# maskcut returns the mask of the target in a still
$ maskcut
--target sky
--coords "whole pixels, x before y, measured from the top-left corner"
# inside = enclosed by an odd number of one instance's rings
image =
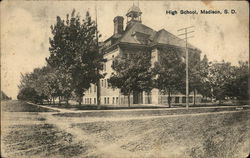
[[[45,58],[49,56],[49,38],[51,34],[50,26],[56,23],[56,15],[65,19],[67,13],[71,13],[74,7],[81,17],[85,16],[86,11],[90,12],[94,19],[97,14],[98,23],[98,28],[103,37],[99,40],[105,40],[113,34],[113,18],[118,15],[125,17],[124,24],[125,26],[126,20],[125,16],[129,8],[134,4],[139,6],[142,12],[142,23],[152,28],[157,31],[164,28],[166,30],[176,35],[179,35],[178,29],[189,26],[195,26],[192,30],[196,31],[193,34],[194,38],[190,38],[189,42],[198,48],[202,51],[202,56],[206,54],[210,61],[220,61],[224,60],[236,65],[239,60],[249,61],[249,10],[248,3],[244,1],[216,1],[212,2],[190,1],[192,2],[184,1],[116,1],[21,1],[5,1],[1,3],[1,89],[9,96],[15,99],[18,92],[18,85],[20,82],[20,75],[26,73],[32,72],[33,68],[41,67],[46,64]],[[197,10],[198,12],[203,9],[210,10],[215,10],[234,9],[237,14],[205,15],[200,14],[196,15],[174,15],[166,14],[166,10]],[[96,6],[97,13],[95,11]]]

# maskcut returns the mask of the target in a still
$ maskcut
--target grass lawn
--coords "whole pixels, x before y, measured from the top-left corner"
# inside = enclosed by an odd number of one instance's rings
[[[46,108],[40,108],[34,105],[28,104],[24,102],[18,101],[6,101],[1,103],[1,157],[19,158],[20,157],[72,157],[84,153],[86,149],[84,148],[91,147],[82,143],[72,141],[73,137],[72,134],[66,132],[59,129],[53,123],[47,121],[46,115],[50,115],[49,113],[45,114],[44,112],[49,112],[53,111]],[[40,115],[42,113],[45,115]]]
[[[48,108],[38,108],[37,106],[17,101],[9,101],[2,104],[1,129],[1,156],[14,158],[18,157],[62,157],[66,158],[77,157],[116,158],[128,158],[126,157],[139,158],[143,157],[154,158],[162,157],[171,158],[240,158],[247,157],[250,152],[250,121],[249,123],[250,111],[248,106],[243,109],[238,111],[232,107],[226,110],[232,113],[216,113],[210,114],[173,116],[173,114],[198,113],[219,111],[223,108],[182,109],[160,110],[156,109],[152,110],[132,110],[96,112],[92,111],[83,113],[60,113],[58,114],[46,112]],[[98,121],[88,122],[88,117],[97,117],[102,118]],[[158,116],[169,115],[169,117],[157,117],[146,119],[138,116]],[[114,118],[112,121],[105,118],[111,116]],[[131,117],[136,117],[140,119],[128,119]],[[114,119],[124,117],[123,120]]]
[[[8,101],[1,101],[1,111],[8,112],[55,112],[55,111],[50,109],[37,106],[32,105],[27,103],[23,101],[10,100]]]
[[[96,140],[96,144],[101,141],[105,145],[107,150],[117,150],[118,153],[123,153],[122,150],[128,151],[131,157],[165,157],[174,158],[191,157],[196,158],[200,157],[209,158],[213,157],[224,158],[247,157],[250,151],[249,145],[250,135],[249,130],[250,126],[249,121],[249,111],[241,111],[243,112],[213,115],[197,116],[174,117],[170,118],[160,118],[143,120],[113,121],[106,121],[91,123],[81,123],[73,124],[73,128],[80,128],[86,135],[90,136]],[[99,153],[101,158],[103,153]]]

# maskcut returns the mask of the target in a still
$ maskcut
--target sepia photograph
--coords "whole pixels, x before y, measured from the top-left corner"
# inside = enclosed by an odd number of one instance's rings
[[[0,156],[4,158],[83,158],[87,157],[102,158],[246,158],[250,156],[250,105],[249,50],[249,3],[245,1],[144,1],[140,0],[120,1],[91,0],[87,1],[34,0],[26,1],[5,0],[0,3],[1,7],[1,147]]]

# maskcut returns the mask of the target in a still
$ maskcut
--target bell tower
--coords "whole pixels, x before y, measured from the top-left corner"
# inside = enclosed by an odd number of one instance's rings
[[[128,11],[126,15],[127,17],[127,24],[135,22],[137,22],[141,23],[141,15],[142,13],[139,7],[133,4],[133,5]]]

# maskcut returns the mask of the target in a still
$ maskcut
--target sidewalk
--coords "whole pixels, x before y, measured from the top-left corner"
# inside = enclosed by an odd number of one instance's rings
[[[218,106],[200,107],[191,107],[187,109],[188,108],[184,107],[177,107],[169,108],[165,106],[157,105],[156,104],[155,108],[152,106],[146,106],[142,105],[132,106],[131,109],[115,109],[97,110],[84,110],[70,109],[55,107],[48,106],[44,105],[40,105],[28,102],[30,104],[46,108],[59,111],[61,113],[80,113],[85,112],[83,113],[94,112],[111,112],[128,111],[151,111],[164,110],[168,111],[175,110],[182,110],[186,109],[186,110],[201,109],[216,109],[231,108],[235,108],[235,110],[245,107],[248,108],[250,107],[250,105],[238,106]],[[138,109],[133,109],[135,107],[139,107]],[[140,108],[141,106],[141,109],[139,109]],[[148,108],[151,107],[153,108]],[[112,107],[111,105],[110,107]]]

